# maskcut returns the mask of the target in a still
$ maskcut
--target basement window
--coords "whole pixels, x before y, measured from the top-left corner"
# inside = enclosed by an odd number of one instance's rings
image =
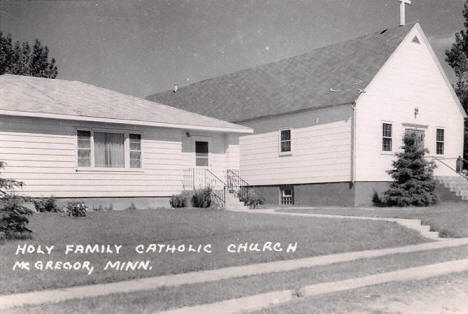
[[[293,185],[283,185],[281,186],[280,187],[280,201],[281,205],[294,205],[294,189]]]

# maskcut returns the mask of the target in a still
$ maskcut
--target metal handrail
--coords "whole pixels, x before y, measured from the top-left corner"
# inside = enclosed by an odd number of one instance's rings
[[[455,169],[449,165],[444,162],[444,161],[437,157],[433,156],[428,156],[428,157],[436,160],[446,167],[451,170],[459,176],[466,180],[468,180],[468,178],[466,177],[460,173]],[[460,158],[444,158],[447,159],[456,159],[458,160]],[[464,159],[460,157],[463,161]]]
[[[249,191],[250,184],[246,181],[241,177],[240,177],[238,173],[231,169],[227,169],[226,174],[227,189],[231,192],[235,192],[239,195],[237,196],[241,199],[245,199],[248,195]]]
[[[214,203],[216,203],[220,208],[224,208],[225,207],[226,197],[225,193],[226,189],[226,185],[224,181],[222,180],[210,170],[205,168],[205,180],[207,180],[207,186],[211,188],[211,195],[213,198]],[[217,187],[222,186],[222,189]],[[206,174],[209,174],[207,178]]]

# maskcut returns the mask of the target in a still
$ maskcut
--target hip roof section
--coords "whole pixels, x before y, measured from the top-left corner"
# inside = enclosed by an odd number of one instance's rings
[[[0,76],[0,115],[39,117],[57,119],[78,120],[153,126],[187,129],[194,129],[235,133],[253,133],[252,129],[210,117],[135,97],[76,81],[71,81],[4,74]]]

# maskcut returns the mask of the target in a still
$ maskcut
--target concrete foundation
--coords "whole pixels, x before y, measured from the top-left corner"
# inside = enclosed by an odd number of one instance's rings
[[[350,182],[338,182],[334,183],[322,183],[300,184],[294,185],[294,206],[302,207],[313,206],[343,206],[347,207],[364,206],[373,206],[372,197],[376,191],[381,197],[384,191],[388,188],[390,182],[356,182],[353,184]],[[266,199],[265,205],[279,206],[280,202],[279,185],[271,185],[269,186],[254,186],[252,190]]]

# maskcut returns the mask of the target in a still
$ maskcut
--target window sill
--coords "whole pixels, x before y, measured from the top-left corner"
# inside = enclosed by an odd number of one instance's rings
[[[281,152],[280,154],[279,152],[279,157],[292,156],[292,152]]]
[[[392,151],[383,151],[382,150],[381,155],[388,156],[394,156],[394,152]]]
[[[91,168],[83,167],[78,167],[80,168],[75,168],[75,171],[78,172],[129,172],[140,173],[144,172],[144,169],[140,168],[95,168],[89,167]]]

